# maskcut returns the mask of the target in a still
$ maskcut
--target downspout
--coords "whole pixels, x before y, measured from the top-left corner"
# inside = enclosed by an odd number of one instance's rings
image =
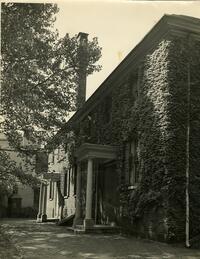
[[[186,142],[186,176],[185,174],[186,180],[186,187],[185,191],[186,199],[186,212],[185,231],[185,243],[187,248],[191,247],[190,246],[190,233],[189,235],[190,227],[190,203],[189,190],[190,170],[190,115],[191,95],[191,84],[190,65],[190,57],[188,58],[187,71],[187,123]],[[189,45],[190,47],[190,37],[188,40]]]

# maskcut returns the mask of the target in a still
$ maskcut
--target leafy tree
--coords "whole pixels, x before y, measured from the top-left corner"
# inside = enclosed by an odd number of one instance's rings
[[[39,182],[35,176],[28,174],[25,173],[21,165],[17,165],[17,163],[10,158],[9,154],[8,154],[4,151],[0,151],[0,193],[1,195],[5,194],[9,195],[13,193],[13,192],[16,188],[16,180],[18,180],[22,183],[31,185],[33,187],[37,186]]]
[[[1,122],[1,127],[11,146],[22,153],[35,155],[37,151],[34,144],[48,141],[65,123],[68,113],[76,109],[76,91],[79,83],[81,60],[79,43],[76,35],[71,38],[67,33],[64,38],[59,38],[59,34],[53,27],[58,8],[55,4],[21,3],[2,3],[1,8],[1,61],[2,66],[1,81],[1,115],[3,119]],[[4,187],[16,177],[21,180],[24,179],[20,173],[21,169],[8,158],[6,153],[2,151],[0,154],[0,187],[3,191]],[[102,54],[96,38],[88,42],[87,49],[86,69],[87,75],[99,70],[100,66],[96,64]],[[29,142],[25,150],[22,144],[22,139],[23,133]],[[28,182],[32,182],[31,176]]]
[[[25,132],[27,138],[33,143],[39,140],[45,141],[61,128],[66,121],[69,112],[75,110],[76,104],[76,94],[79,78],[80,58],[79,44],[77,36],[71,37],[67,34],[64,38],[60,39],[57,31],[53,29],[53,25],[58,8],[55,4],[40,4],[2,3],[2,43],[1,47],[2,61],[2,109],[1,111],[4,118],[3,127],[6,135],[12,145],[19,148],[21,141],[21,132]],[[86,63],[88,75],[101,68],[96,64],[101,55],[101,50],[95,37],[92,41],[88,42]]]

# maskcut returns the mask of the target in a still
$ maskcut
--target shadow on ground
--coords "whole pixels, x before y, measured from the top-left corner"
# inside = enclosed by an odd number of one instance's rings
[[[57,226],[53,223],[37,223],[32,220],[15,220],[2,220],[0,223],[3,228],[12,238],[13,242],[21,247],[21,251],[23,255],[23,258],[32,259],[59,259],[64,258],[68,259],[72,258],[109,259],[113,258],[122,259],[128,258],[147,259],[193,259],[200,258],[200,250],[192,250],[184,248],[177,248],[166,244],[155,242],[120,236],[121,235],[76,235],[72,232],[70,232],[64,227]]]

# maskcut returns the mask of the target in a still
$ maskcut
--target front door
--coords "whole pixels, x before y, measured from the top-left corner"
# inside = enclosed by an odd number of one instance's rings
[[[97,212],[95,216],[96,222],[98,224],[106,224],[117,223],[117,220],[119,212],[119,194],[118,187],[119,183],[118,179],[118,175],[116,171],[116,165],[114,162],[110,162],[99,166],[98,175],[97,173],[96,192],[96,212]]]

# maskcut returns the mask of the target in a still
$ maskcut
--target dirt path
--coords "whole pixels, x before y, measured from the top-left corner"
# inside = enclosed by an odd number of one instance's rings
[[[193,250],[182,248],[176,248],[166,244],[148,241],[125,237],[118,235],[75,235],[74,233],[67,231],[65,227],[59,227],[52,223],[37,223],[32,220],[1,220],[0,223],[12,237],[13,241],[19,246],[24,259],[61,259],[65,258],[68,259],[75,258],[80,259],[84,258],[97,259],[124,259],[128,258],[147,259],[193,259],[200,258],[200,250]],[[9,258],[0,258],[1,259],[11,259]]]

